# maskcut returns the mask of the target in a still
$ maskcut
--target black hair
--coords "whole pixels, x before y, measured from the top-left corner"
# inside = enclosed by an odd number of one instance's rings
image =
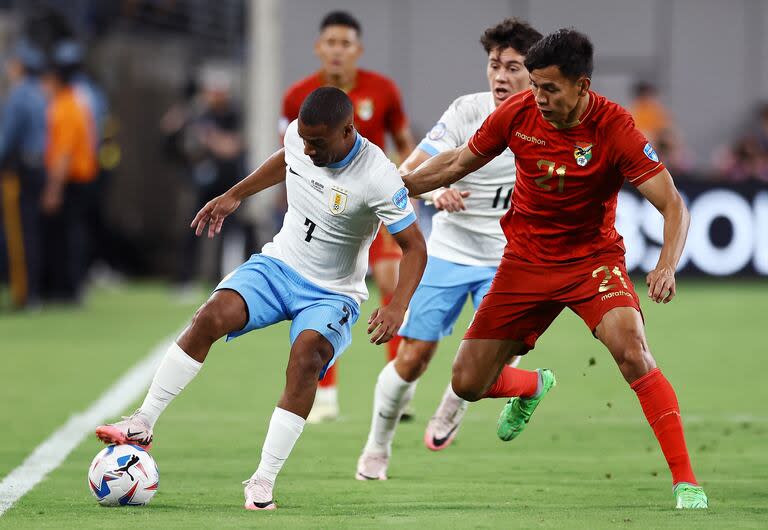
[[[593,45],[588,37],[572,28],[563,28],[546,36],[537,42],[529,49],[524,62],[527,69],[531,71],[556,65],[564,76],[574,79],[581,77],[591,77],[593,69],[593,58],[594,50]]]
[[[322,87],[316,89],[307,96],[300,107],[299,118],[305,125],[313,126],[318,125],[325,125],[330,128],[334,128],[342,124],[352,115],[354,110],[353,105],[349,97],[340,89],[333,87]]]
[[[348,27],[353,29],[357,32],[358,36],[362,35],[362,29],[358,20],[351,14],[345,11],[334,11],[327,14],[322,20],[320,26],[321,33],[326,27],[336,25]]]
[[[514,17],[510,17],[505,19],[497,25],[487,28],[481,37],[480,41],[487,54],[496,49],[503,50],[508,48],[512,48],[522,55],[526,55],[531,46],[536,42],[542,38],[542,34],[535,29],[528,23]]]

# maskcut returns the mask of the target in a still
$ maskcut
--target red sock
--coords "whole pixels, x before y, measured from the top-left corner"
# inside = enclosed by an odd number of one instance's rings
[[[692,469],[686,446],[678,402],[672,386],[659,369],[655,368],[630,385],[637,395],[644,413],[659,443],[672,474],[673,484],[683,482],[698,484]]]
[[[519,369],[509,366],[505,366],[496,381],[482,397],[486,398],[513,397],[517,396],[524,397],[529,397],[535,394],[538,390],[539,376],[538,372]]]
[[[399,346],[401,342],[402,337],[396,334],[390,341],[386,343],[388,355],[388,361],[392,361],[396,358]]]
[[[394,360],[396,358],[399,345],[401,341],[401,337],[397,335],[390,340],[390,341],[386,343],[387,353],[387,360],[390,361]],[[391,294],[387,294],[381,296],[382,307],[389,305],[392,299],[393,295]]]
[[[324,388],[332,387],[336,386],[336,368],[338,364],[338,359],[337,362],[327,370],[323,378],[319,382],[319,387]]]

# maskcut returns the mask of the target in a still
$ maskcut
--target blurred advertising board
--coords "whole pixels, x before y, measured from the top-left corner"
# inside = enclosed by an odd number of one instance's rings
[[[678,268],[678,273],[713,277],[738,276],[768,276],[768,183],[743,183],[737,184],[684,181],[676,184],[687,203],[692,218],[686,246]],[[663,233],[663,219],[656,209],[635,190],[626,187],[620,192],[617,210],[617,229],[625,239],[627,268],[630,272],[641,273],[651,270],[655,265],[659,255]]]

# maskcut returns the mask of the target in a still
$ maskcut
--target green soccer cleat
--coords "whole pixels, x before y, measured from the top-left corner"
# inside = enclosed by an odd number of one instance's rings
[[[708,509],[708,499],[702,487],[687,483],[682,483],[682,482],[675,485],[673,490],[676,500],[676,509]]]
[[[509,441],[517,437],[525,428],[537,406],[550,389],[556,385],[556,380],[553,372],[548,369],[538,369],[542,383],[541,389],[538,396],[526,398],[518,397],[514,397],[509,400],[501,412],[497,425],[497,434],[500,439],[504,441]]]

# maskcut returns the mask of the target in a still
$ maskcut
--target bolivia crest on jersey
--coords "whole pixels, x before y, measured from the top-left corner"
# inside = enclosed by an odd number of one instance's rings
[[[578,165],[582,167],[586,166],[592,157],[592,151],[593,145],[585,142],[578,142],[574,145],[575,149],[574,152],[574,156]]]
[[[357,102],[356,109],[357,114],[362,120],[367,121],[371,119],[373,115],[374,111],[374,106],[372,98],[366,98]]]
[[[329,209],[332,215],[339,215],[345,210],[348,198],[347,191],[340,188],[332,187],[330,191],[329,200]]]

